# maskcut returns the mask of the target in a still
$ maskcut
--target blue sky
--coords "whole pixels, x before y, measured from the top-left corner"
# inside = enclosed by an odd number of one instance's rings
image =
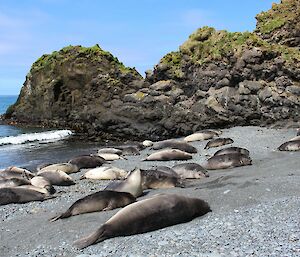
[[[246,0],[242,1],[234,0],[143,0],[63,0],[0,0],[0,95],[17,95],[33,62],[43,54],[58,50],[67,45],[75,45],[92,46],[97,43],[105,50],[109,51],[116,56],[127,66],[135,67],[143,76],[145,70],[150,69],[168,52],[177,50],[193,31],[205,25],[212,26],[218,29],[225,29],[231,31],[252,31],[255,27],[256,21],[254,17],[257,13],[270,9],[273,2],[279,3],[279,0]]]

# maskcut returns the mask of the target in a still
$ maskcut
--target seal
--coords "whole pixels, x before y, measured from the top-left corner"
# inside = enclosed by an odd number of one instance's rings
[[[128,156],[132,155],[137,156],[135,155],[140,155],[140,149],[136,146],[126,146],[128,147],[123,147],[122,151],[122,155],[128,155]]]
[[[181,180],[178,176],[173,176],[160,170],[151,169],[147,170],[142,170],[141,168],[142,180],[142,185],[143,189],[162,189],[178,187],[184,187],[184,186]]]
[[[143,192],[142,187],[142,179],[141,170],[137,168],[136,168],[128,174],[126,179],[122,181],[113,181],[106,186],[105,190],[109,190],[123,192],[127,192],[131,194],[135,197],[137,197],[141,196]]]
[[[202,141],[213,138],[213,137],[219,135],[215,132],[210,130],[204,130],[206,131],[202,131],[196,132],[190,135],[185,137],[184,140],[185,141],[187,142]]]
[[[289,141],[284,143],[278,147],[278,150],[281,151],[299,151],[300,149],[300,140],[292,140],[294,141]]]
[[[62,219],[81,214],[94,212],[111,210],[116,208],[123,207],[136,201],[136,198],[129,193],[125,192],[121,192],[105,190],[104,191],[100,191],[89,195],[82,198],[78,200],[70,206],[67,211],[54,217],[49,220],[51,222],[55,221],[59,219]]]
[[[167,166],[154,166],[153,169],[160,171],[161,171],[170,175],[171,176],[175,177],[179,177],[177,173],[171,168]]]
[[[33,186],[41,188],[45,188],[50,194],[54,194],[56,191],[50,182],[46,177],[40,176],[36,176],[30,180],[30,182]]]
[[[186,152],[176,149],[165,149],[167,150],[162,150],[151,154],[145,159],[142,161],[161,161],[178,160],[185,160],[192,159],[192,155]]]
[[[208,149],[213,147],[217,147],[228,144],[232,144],[234,141],[230,138],[216,138],[218,139],[214,139],[208,142],[204,148],[204,149]]]
[[[300,140],[300,136],[299,135],[295,137],[294,137],[288,141],[295,141]]]
[[[214,156],[219,155],[227,154],[232,153],[237,153],[242,154],[246,156],[249,156],[250,154],[249,150],[245,149],[246,148],[234,147],[226,147],[228,148],[221,149],[214,153]]]
[[[95,155],[80,155],[82,156],[78,156],[72,159],[67,163],[70,163],[76,165],[79,169],[86,168],[95,168],[103,165],[106,161],[102,157]]]
[[[85,179],[106,180],[123,179],[126,177],[127,173],[125,170],[114,167],[103,166],[101,167],[95,168],[88,171],[79,179]]]
[[[39,167],[38,166],[38,170],[39,172],[48,171],[52,171],[59,170],[64,172],[68,174],[75,173],[79,171],[79,169],[76,165],[69,163],[56,163],[58,164],[54,164],[46,165],[46,166],[41,168]]]
[[[38,191],[26,188],[15,187],[13,188],[0,188],[0,205],[4,205],[14,203],[25,203],[33,201],[42,201],[47,199],[54,198],[51,196],[47,196],[46,194],[39,192]]]
[[[105,160],[106,161],[110,161],[122,159],[126,159],[121,156],[117,154],[111,153],[98,153],[98,157],[99,156]]]
[[[107,221],[98,229],[93,233],[74,242],[74,244],[77,248],[82,249],[98,242],[100,242],[110,238],[121,236],[126,236],[149,232],[173,225],[190,221],[211,211],[210,207],[208,203],[198,198],[192,198],[174,194],[162,194],[130,204],[119,211]]]
[[[108,148],[102,148],[98,150],[98,154],[107,153],[120,155],[122,154],[122,150],[116,148],[110,147],[106,147]]]
[[[231,154],[226,154],[214,156],[208,159],[206,163],[207,164],[201,165],[205,168],[209,170],[220,169],[224,169],[242,166],[249,165],[253,164],[251,158],[242,154],[236,153],[229,153]]]
[[[178,164],[173,166],[172,169],[183,179],[198,179],[206,177],[209,177],[209,175],[206,169],[205,169],[200,165],[196,163],[184,163],[182,164]]]
[[[67,186],[74,185],[75,183],[71,177],[69,175],[62,171],[58,170],[52,171],[54,170],[49,170],[51,171],[39,171],[37,174],[47,179],[52,185],[63,186]]]
[[[35,176],[31,171],[21,168],[15,166],[11,166],[5,169],[6,170],[1,171],[0,176],[5,176],[7,178],[13,178],[13,177],[17,178],[21,178],[28,179],[28,180]]]
[[[157,142],[154,143],[152,148],[155,150],[157,150],[165,148],[179,149],[179,150],[190,153],[197,153],[197,148],[196,148],[184,141],[180,141],[173,139],[168,139],[170,140],[165,140]]]
[[[0,179],[0,188],[9,187],[15,187],[23,185],[29,185],[30,183],[27,179],[17,178],[7,178],[9,179],[4,178],[2,179]]]

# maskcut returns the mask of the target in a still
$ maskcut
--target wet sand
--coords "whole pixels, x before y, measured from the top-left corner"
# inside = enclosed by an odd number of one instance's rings
[[[80,251],[72,246],[73,241],[93,231],[119,210],[115,210],[81,215],[50,223],[48,219],[65,210],[75,201],[81,197],[104,188],[108,181],[96,181],[78,180],[84,171],[70,175],[79,183],[70,187],[57,187],[57,197],[43,202],[33,202],[21,205],[13,204],[0,207],[1,230],[0,237],[0,256],[143,256],[300,256],[300,152],[282,152],[275,150],[279,145],[296,135],[296,129],[272,129],[256,127],[237,127],[229,129],[223,130],[222,137],[231,137],[234,141],[233,146],[245,147],[249,150],[253,165],[231,169],[209,171],[210,177],[198,180],[188,180],[186,188],[176,188],[165,190],[149,190],[148,194],[138,199],[146,198],[157,193],[174,193],[201,198],[208,201],[213,211],[205,216],[197,218],[190,222],[139,235],[109,239]],[[131,156],[126,160],[113,161],[112,165],[129,170],[135,167],[145,168],[154,165],[164,165],[171,166],[178,162],[141,162],[150,153],[147,149],[142,151],[140,156]],[[211,155],[222,147],[203,150],[207,141],[191,143],[200,151],[190,160],[201,164]]]

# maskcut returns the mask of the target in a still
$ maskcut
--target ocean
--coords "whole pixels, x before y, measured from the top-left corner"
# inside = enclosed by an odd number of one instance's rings
[[[39,128],[23,128],[15,126],[5,125],[0,125],[0,170],[10,166],[16,166],[26,168],[34,171],[37,165],[45,163],[49,163],[66,162],[77,155],[95,153],[101,143],[85,142],[73,139],[74,132],[63,128],[54,130]],[[0,114],[5,113],[6,109],[17,100],[17,96],[0,96]]]

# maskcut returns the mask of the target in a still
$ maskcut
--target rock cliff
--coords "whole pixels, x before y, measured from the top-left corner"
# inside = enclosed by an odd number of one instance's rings
[[[299,3],[295,0],[283,0],[279,5],[274,4],[271,10],[257,15],[257,29],[252,33],[219,31],[209,27],[200,28],[181,45],[178,51],[170,53],[163,57],[153,71],[147,72],[145,81],[134,69],[127,68],[109,53],[104,51],[98,46],[87,48],[78,46],[65,48],[50,55],[44,55],[33,65],[27,77],[17,102],[7,112],[6,117],[33,124],[39,123],[51,127],[68,127],[87,134],[99,136],[103,138],[117,137],[134,139],[143,138],[159,138],[179,136],[207,127],[221,127],[237,125],[277,125],[295,124],[299,121],[300,105]]]

